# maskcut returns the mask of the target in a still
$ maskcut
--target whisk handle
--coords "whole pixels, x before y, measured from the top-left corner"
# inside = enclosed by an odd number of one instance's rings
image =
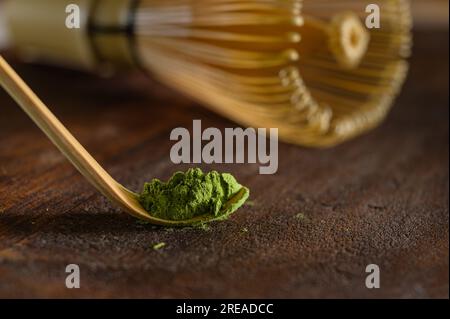
[[[91,70],[97,69],[105,64],[112,64],[115,68],[134,67],[136,59],[133,49],[133,16],[138,0],[72,0],[68,1],[56,0],[34,0],[32,5],[28,0],[6,0],[4,4],[3,13],[12,47],[29,60],[40,60],[61,65]],[[72,28],[66,24],[72,13],[68,8],[68,4],[75,5],[79,10],[79,28]]]

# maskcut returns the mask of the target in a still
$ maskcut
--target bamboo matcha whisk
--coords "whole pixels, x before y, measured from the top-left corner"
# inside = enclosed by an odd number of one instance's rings
[[[409,55],[411,39],[410,32],[411,27],[410,10],[406,0],[378,0],[381,11],[381,28],[369,30],[364,26],[366,1],[360,0],[108,0],[35,0],[31,6],[29,0],[7,0],[5,10],[11,40],[17,49],[29,57],[43,57],[53,61],[61,61],[90,68],[105,64],[143,68],[168,85],[200,101],[214,110],[244,125],[256,127],[278,127],[281,140],[311,146],[328,146],[336,144],[374,127],[385,117],[407,73],[405,58]],[[82,14],[82,27],[78,30],[69,30],[64,27],[66,17],[65,6],[69,3],[79,4]]]

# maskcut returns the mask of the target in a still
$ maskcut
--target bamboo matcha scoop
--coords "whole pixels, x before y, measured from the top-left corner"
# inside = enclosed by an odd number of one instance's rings
[[[5,60],[0,54],[0,84],[11,96],[66,157],[91,184],[105,196],[120,207],[126,212],[138,218],[149,222],[153,224],[168,226],[185,226],[193,224],[210,222],[217,219],[221,219],[231,213],[247,199],[249,192],[247,188],[243,187],[223,206],[220,216],[208,215],[197,216],[191,219],[177,221],[155,218],[142,207],[138,200],[138,195],[124,187],[111,177],[52,113],[48,108],[35,94]]]

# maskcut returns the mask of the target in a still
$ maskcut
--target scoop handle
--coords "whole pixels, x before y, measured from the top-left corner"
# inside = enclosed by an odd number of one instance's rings
[[[0,54],[0,86],[2,86],[24,111],[70,161],[87,180],[105,195],[112,193],[117,186],[115,181],[99,164],[66,128],[21,78]]]

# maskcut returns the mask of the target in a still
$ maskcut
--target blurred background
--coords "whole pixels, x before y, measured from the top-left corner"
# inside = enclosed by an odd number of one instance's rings
[[[449,4],[448,0],[411,0],[413,6],[413,10],[415,25],[415,29],[448,29],[449,23],[449,19],[448,15],[449,9]],[[1,20],[0,23],[0,43],[2,43],[2,39],[5,35],[1,29]]]
[[[449,10],[449,2],[446,0],[412,0],[413,10],[416,29],[431,29],[435,28],[442,29],[448,29],[449,23],[449,18],[448,14]]]
[[[448,29],[449,25],[449,18],[448,14],[449,10],[449,0],[411,0],[413,10],[414,20],[414,24],[415,30]],[[1,44],[5,42],[5,38],[4,27],[3,28],[1,18],[0,20],[0,50],[1,48]],[[1,2],[4,0],[0,0],[0,4]]]

